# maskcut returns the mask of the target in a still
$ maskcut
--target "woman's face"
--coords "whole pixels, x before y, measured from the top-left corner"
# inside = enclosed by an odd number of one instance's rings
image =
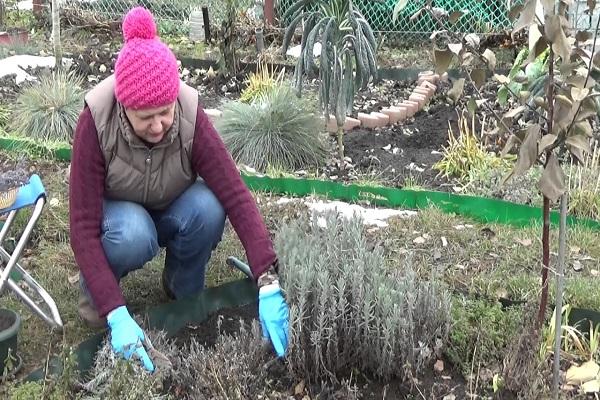
[[[135,110],[126,108],[125,113],[136,135],[143,140],[149,143],[155,144],[160,142],[173,123],[174,119],[175,102],[161,107]]]

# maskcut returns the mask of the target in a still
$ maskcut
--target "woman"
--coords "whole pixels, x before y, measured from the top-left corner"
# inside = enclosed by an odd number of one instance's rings
[[[144,347],[144,333],[128,312],[118,281],[130,271],[140,268],[158,254],[160,247],[167,247],[162,285],[169,297],[179,298],[197,293],[203,289],[205,268],[213,250],[221,240],[226,215],[243,244],[254,276],[259,287],[259,314],[264,336],[270,338],[278,355],[283,356],[287,346],[288,308],[279,286],[276,269],[277,259],[268,232],[251,195],[244,184],[232,158],[198,102],[198,92],[180,81],[175,56],[157,37],[153,16],[143,7],[135,7],[125,17],[123,23],[124,44],[116,61],[114,75],[101,82],[87,94],[74,137],[70,182],[70,228],[71,244],[81,275],[80,315],[90,326],[109,326],[113,350],[129,359],[134,353],[150,372],[154,367]]]

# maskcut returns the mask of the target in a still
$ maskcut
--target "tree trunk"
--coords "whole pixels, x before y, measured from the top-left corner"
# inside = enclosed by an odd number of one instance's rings
[[[343,139],[344,131],[343,126],[338,126],[337,136],[338,154],[339,159],[340,157],[340,162],[343,167],[344,164],[344,148]]]
[[[542,244],[543,251],[542,288],[537,324],[538,329],[542,328],[545,318],[548,296],[548,275],[550,252],[549,238],[550,226],[550,201],[544,194],[543,201],[543,221]],[[554,105],[555,94],[554,89],[554,51],[550,45],[548,61],[548,73],[549,77],[546,95],[548,105],[547,134],[551,134],[553,131]],[[546,164],[548,161],[551,153],[546,151]]]
[[[567,229],[566,224],[568,196],[566,192],[560,199],[560,213],[559,236],[558,269],[556,279],[556,298],[555,311],[556,315],[555,322],[555,339],[554,354],[553,377],[553,390],[554,398],[558,400],[560,391],[560,355],[562,332],[562,312],[563,302],[564,280],[565,260]]]
[[[62,49],[60,37],[60,23],[59,4],[59,0],[52,0],[52,33],[53,47],[55,58],[55,68],[62,68]]]

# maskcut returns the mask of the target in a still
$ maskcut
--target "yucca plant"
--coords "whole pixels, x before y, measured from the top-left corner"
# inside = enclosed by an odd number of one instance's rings
[[[290,7],[283,16],[283,20],[293,19],[286,29],[283,45],[283,52],[285,56],[298,22],[304,22],[301,44],[301,53],[295,69],[295,80],[297,91],[301,93],[303,77],[305,73],[311,75],[317,70],[320,79],[319,98],[320,108],[328,121],[332,111],[335,116],[337,125],[338,154],[341,162],[344,156],[343,135],[343,127],[347,114],[351,113],[355,94],[358,89],[366,87],[369,81],[377,78],[377,69],[376,58],[377,44],[371,27],[352,0],[299,0]],[[321,48],[320,59],[317,66],[314,55],[314,45],[320,40]]]
[[[269,166],[286,170],[293,170],[321,164],[326,158],[325,142],[323,133],[311,103],[296,96],[292,87],[284,84],[262,95],[249,105],[238,101],[228,103],[224,107],[223,114],[216,126],[229,150],[236,161],[263,171]]]
[[[40,77],[39,81],[24,89],[17,99],[12,117],[11,129],[26,136],[39,140],[68,142],[71,138],[80,112],[82,108],[84,92],[82,88],[82,79],[74,74],[60,69]]]

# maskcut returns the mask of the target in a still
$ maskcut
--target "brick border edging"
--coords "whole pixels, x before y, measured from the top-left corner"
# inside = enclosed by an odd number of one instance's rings
[[[343,128],[345,132],[350,131],[359,126],[368,129],[380,128],[385,126],[403,122],[408,118],[413,116],[427,105],[437,91],[437,85],[440,81],[444,82],[448,82],[448,72],[441,75],[437,74],[432,71],[425,71],[419,73],[416,86],[407,100],[405,100],[398,104],[385,107],[378,111],[374,111],[368,114],[360,112],[356,114],[358,118],[346,117]],[[330,115],[328,123],[322,115],[317,117],[324,126],[326,131],[332,135],[337,133],[337,123],[334,115]],[[213,123],[221,117],[223,113],[217,109],[205,109],[204,111]]]

